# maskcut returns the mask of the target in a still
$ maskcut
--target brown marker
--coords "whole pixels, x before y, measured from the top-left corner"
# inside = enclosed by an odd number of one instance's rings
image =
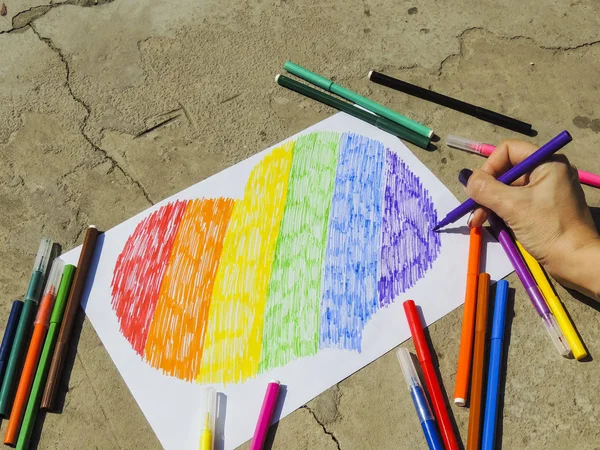
[[[471,384],[470,401],[470,409],[468,429],[467,450],[477,450],[479,445],[483,415],[482,401],[483,393],[483,386],[487,324],[488,306],[490,275],[487,273],[480,273],[478,283],[478,292],[476,310],[476,317]]]
[[[95,226],[91,225],[88,229],[84,240],[72,286],[70,292],[58,337],[55,351],[53,355],[41,404],[41,409],[46,410],[52,410],[54,407],[55,399],[68,350],[70,338],[73,330],[82,292],[85,285],[88,272],[99,232]]]

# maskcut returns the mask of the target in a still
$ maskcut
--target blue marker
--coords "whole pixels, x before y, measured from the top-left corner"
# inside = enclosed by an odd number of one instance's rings
[[[428,446],[430,450],[444,450],[437,428],[434,416],[431,410],[426,396],[408,350],[404,348],[399,348],[396,353],[400,365],[405,378],[423,430]]]
[[[4,376],[5,367],[10,355],[16,331],[23,306],[23,301],[17,300],[13,302],[4,334],[1,346],[0,347],[0,384],[2,383],[2,379]]]
[[[506,280],[499,280],[496,285],[496,290],[489,359],[488,379],[482,441],[482,450],[492,450],[495,446],[496,428],[499,394],[499,388],[501,372],[506,313],[507,313],[508,283]]]

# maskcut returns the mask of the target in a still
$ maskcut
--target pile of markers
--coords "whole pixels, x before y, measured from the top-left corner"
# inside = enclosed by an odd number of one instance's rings
[[[56,398],[78,309],[98,231],[93,225],[87,232],[77,268],[72,265],[66,265],[59,257],[51,261],[53,242],[50,238],[42,238],[34,265],[28,289],[24,301],[18,300],[13,303],[0,349],[0,416],[9,419],[4,440],[5,444],[22,449],[28,449],[39,409],[51,411],[55,408]]]
[[[470,410],[468,427],[467,450],[493,449],[495,444],[504,333],[507,308],[508,283],[504,280],[497,281],[491,332],[488,340],[488,321],[490,278],[489,274],[480,272],[482,228],[471,228],[470,233],[470,242],[464,312],[454,398],[455,404],[462,407],[469,405]],[[517,274],[552,341],[561,356],[569,358],[572,354],[578,361],[587,358],[587,352],[566,312],[539,263],[516,241],[502,220],[491,212],[488,220],[492,231],[500,243]],[[431,359],[431,355],[423,333],[422,324],[414,302],[410,300],[404,303],[405,310],[441,436],[437,434],[434,417],[428,408],[427,400],[406,349],[399,349],[398,357],[421,421],[429,447],[433,449],[459,449],[458,444]],[[527,158],[500,177],[499,181],[509,184],[524,174],[530,172],[569,142],[571,138],[568,133],[562,132]],[[434,229],[438,230],[456,221],[478,206],[473,200],[468,200],[447,214]],[[472,171],[465,169],[459,174],[459,179],[465,186]],[[486,372],[486,355],[490,355],[487,367],[487,390],[484,391]]]
[[[490,280],[489,273],[478,274],[476,316],[474,334],[469,424],[468,432],[467,449],[494,449],[499,398],[499,391],[502,361],[503,343],[508,293],[508,281],[500,280],[496,285],[496,291],[491,334],[488,343],[487,336],[488,301]],[[426,437],[430,449],[441,450],[445,449],[452,450],[459,449],[458,440],[454,432],[445,401],[433,364],[430,351],[424,335],[422,323],[416,305],[411,299],[403,303],[419,361],[433,406],[435,417],[429,408],[427,400],[408,350],[404,348],[397,349],[397,355]],[[486,347],[489,347],[489,359],[487,375],[487,392],[483,391],[485,371]],[[465,406],[466,394],[464,398],[460,398],[461,406]],[[439,434],[436,425],[436,418],[439,425]]]

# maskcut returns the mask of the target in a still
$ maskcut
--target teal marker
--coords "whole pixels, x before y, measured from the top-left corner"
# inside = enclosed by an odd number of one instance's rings
[[[24,300],[24,304],[16,331],[13,345],[8,362],[5,375],[0,392],[0,416],[7,418],[9,417],[12,404],[12,398],[22,367],[24,353],[28,346],[32,328],[33,321],[40,298],[44,280],[53,245],[53,241],[48,238],[42,238],[35,262],[27,293]]]
[[[344,101],[334,96],[314,88],[282,75],[276,75],[276,81],[279,85],[308,97],[360,119],[378,128],[425,149],[428,148],[430,141],[429,139],[383,117],[378,116],[359,107]]]
[[[325,78],[289,61],[284,64],[284,69],[290,73],[306,81],[356,104],[370,111],[388,119],[409,129],[427,138],[431,138],[433,134],[433,130],[392,110],[372,101]]]

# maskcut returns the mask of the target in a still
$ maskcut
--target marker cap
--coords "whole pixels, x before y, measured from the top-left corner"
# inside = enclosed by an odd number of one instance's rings
[[[571,353],[571,349],[557,323],[555,317],[550,314],[545,314],[542,318],[543,323],[555,346],[559,352],[563,357],[568,357]]]
[[[43,295],[34,321],[34,325],[42,324],[48,327],[55,302],[65,265],[63,261],[57,258],[53,262]]]
[[[202,431],[207,430],[213,433],[215,428],[217,407],[217,394],[216,390],[212,387],[207,387],[204,391],[204,403],[202,421]]]
[[[408,387],[410,392],[414,386],[421,386],[421,383],[415,367],[413,363],[411,355],[408,349],[404,348],[400,348],[396,351],[396,355]]]
[[[56,258],[53,262],[46,284],[44,292],[44,296],[50,293],[56,296],[61,279],[64,270],[65,264],[63,260]]]
[[[451,147],[470,152],[484,155],[489,156],[493,151],[495,147],[492,145],[480,142],[457,136],[453,135],[448,135],[446,138],[446,144]]]
[[[49,238],[45,237],[41,239],[41,240],[37,255],[35,261],[33,268],[33,271],[40,271],[45,274],[47,268],[53,245],[53,241]]]

